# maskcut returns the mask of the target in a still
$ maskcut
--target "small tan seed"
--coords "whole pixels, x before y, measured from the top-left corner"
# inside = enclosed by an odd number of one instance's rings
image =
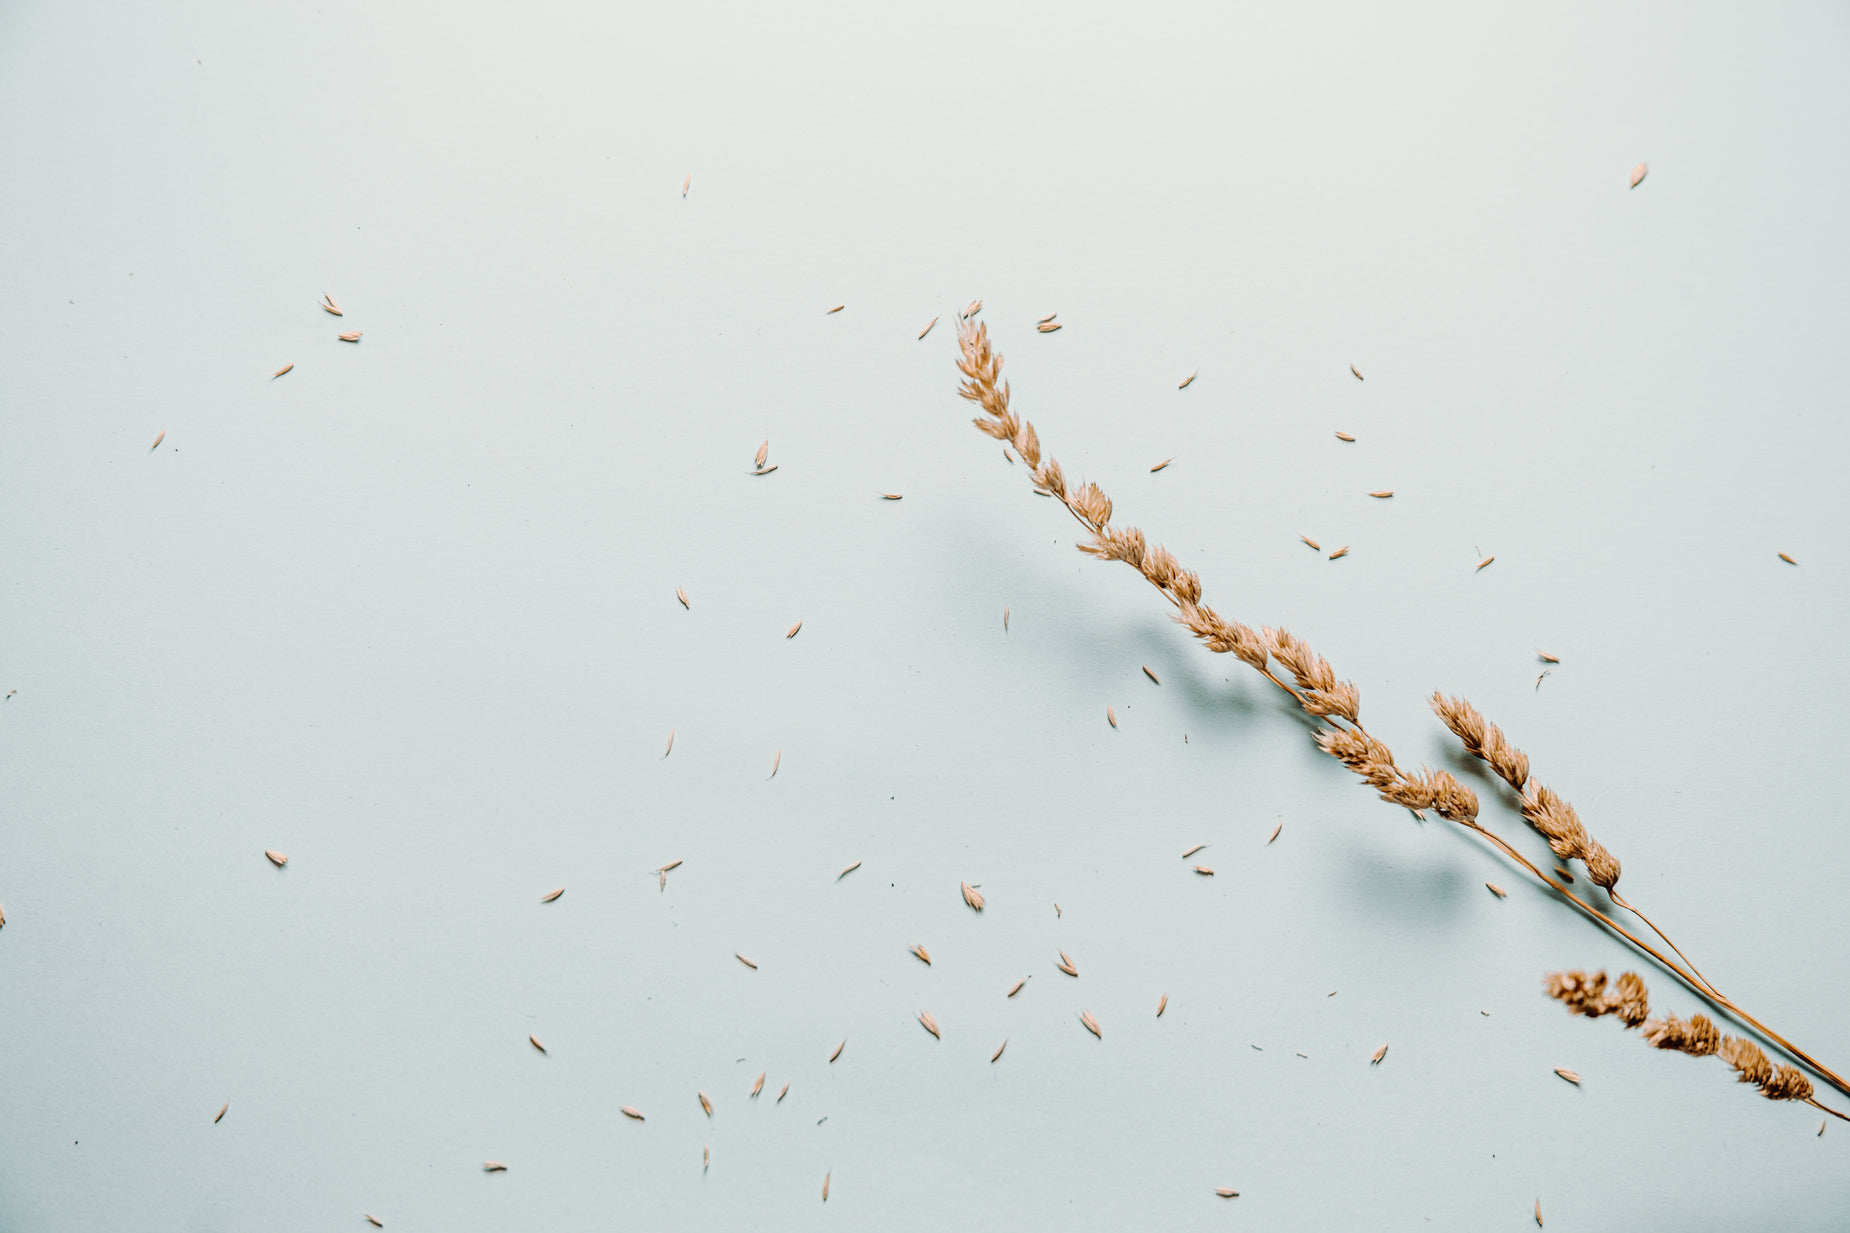
[[[657,867],[656,872],[661,873],[672,871],[684,863],[683,858],[677,858],[661,867]]]
[[[781,748],[775,752],[773,768],[768,778],[774,778],[776,775],[781,764]]]
[[[333,315],[340,316],[344,315],[338,304],[333,300],[330,294],[324,292],[322,307]]]
[[[1043,333],[1049,333],[1058,331],[1063,328],[1061,323],[1057,322],[1049,322],[1037,326],[1037,331]]]
[[[773,464],[767,467],[760,467],[752,472],[755,476],[760,476],[767,475],[774,472],[778,469],[778,464]]]
[[[1641,161],[1631,170],[1628,188],[1635,188],[1648,176],[1648,164]]]
[[[767,1072],[761,1072],[753,1084],[750,1093],[750,1098],[755,1099],[759,1097],[763,1088]]]
[[[663,757],[665,758],[671,754],[676,730],[672,729],[667,739],[666,746]]]
[[[795,637],[802,627],[803,622],[799,620],[789,628],[786,634],[787,640]]]
[[[1545,652],[1538,651],[1537,654],[1541,662],[1552,664],[1557,664],[1561,662],[1559,657],[1555,655]]]
[[[534,1049],[543,1054],[547,1053],[545,1046],[539,1041],[535,1035],[530,1034],[529,1039],[530,1043]]]
[[[858,859],[842,869],[835,880],[839,881],[847,875],[861,867],[862,861]]]
[[[357,331],[341,333],[337,336],[340,341],[351,343],[355,343],[359,342],[362,332]]]
[[[754,457],[754,466],[757,468],[763,468],[768,457],[768,438],[758,448]]]
[[[825,1173],[825,1179],[822,1189],[822,1201],[826,1202],[828,1199],[832,1175],[832,1171]]]
[[[1083,1026],[1097,1038],[1102,1040],[1102,1032],[1096,1020],[1089,1011],[1082,1011],[1080,1017]]]
[[[790,1082],[785,1082],[774,1102],[775,1103],[780,1103],[788,1093],[790,1086]]]
[[[1370,1061],[1370,1065],[1379,1065],[1385,1057],[1388,1051],[1389,1045],[1383,1044],[1372,1055]]]
[[[365,1219],[376,1228],[383,1228],[383,1223],[370,1214],[366,1214]]]
[[[1566,1069],[1557,1067],[1553,1069],[1557,1075],[1566,1081],[1577,1086],[1581,1083],[1581,1079],[1578,1073],[1570,1069]]]
[[[1313,549],[1313,550],[1321,552],[1321,546],[1315,541],[1306,536],[1300,535],[1300,540]]]
[[[1825,1120],[1821,1120],[1820,1126],[1817,1132],[1817,1136],[1821,1137],[1825,1130],[1826,1124]]]
[[[1154,683],[1160,685],[1160,679],[1146,666],[1141,666],[1143,673]]]
[[[941,1039],[941,1035],[934,1018],[928,1012],[922,1011],[918,1013],[918,1019],[922,1026],[935,1038]]]
[[[735,958],[744,965],[753,970],[757,970],[758,965],[752,960],[740,954],[735,952]]]
[[[484,1162],[483,1169],[486,1172],[500,1172],[507,1171],[507,1166],[501,1162],[491,1160]]]
[[[1349,551],[1349,547],[1345,545],[1329,554],[1329,560],[1335,560],[1347,555]]]
[[[689,189],[691,185],[691,172],[684,177],[683,192],[684,200],[688,194]]]
[[[1563,867],[1557,866],[1551,871],[1565,882],[1572,883],[1574,880],[1572,873]]]
[[[1211,867],[1196,865],[1193,870],[1199,875],[1206,876],[1214,876],[1215,872]]]
[[[295,367],[294,363],[290,363],[273,373],[273,380],[289,373]]]
[[[325,302],[320,305],[327,313],[337,316],[344,316],[344,313],[337,307],[330,303]]]
[[[991,1064],[995,1063],[1002,1055],[1007,1043],[1007,1037],[992,1055]]]
[[[1166,1008],[1167,1002],[1167,996],[1165,992],[1159,999],[1159,1004],[1156,1011],[1156,1017],[1160,1018],[1163,1014]]]
[[[1238,1197],[1239,1191],[1228,1188],[1216,1188],[1215,1192],[1217,1196],[1227,1199]]]
[[[1500,885],[1486,881],[1485,885],[1490,892],[1500,899],[1507,897],[1507,892]]]
[[[911,953],[929,967],[932,961],[926,948],[921,944],[908,948]]]
[[[1356,439],[1353,435],[1342,431],[1336,431],[1334,435],[1340,440],[1346,442],[1353,443]]]
[[[828,1060],[831,1064],[837,1060],[845,1048],[845,1037],[830,1055]]]
[[[286,855],[274,850],[266,849],[264,855],[270,860],[272,864],[279,868],[285,866],[290,858]]]
[[[903,494],[892,492],[884,492],[880,494],[882,499],[890,501],[897,501],[903,499]]]
[[[1003,620],[1005,633],[1008,631],[1010,619],[1010,609],[1005,606]]]
[[[1178,389],[1186,389],[1195,379],[1198,374],[1198,369],[1193,372],[1179,384]]]
[[[1789,564],[1796,565],[1797,563],[1793,558],[1784,552],[1778,554],[1781,559]]]
[[[1268,846],[1278,837],[1282,830],[1282,821],[1273,828],[1266,842]]]
[[[1172,456],[1161,461],[1150,468],[1151,473],[1159,472],[1168,466],[1174,461]]]
[[[228,1110],[228,1102],[226,1102],[217,1113],[213,1120],[214,1124],[219,1123],[223,1118]]]
[[[1037,324],[1045,324],[1052,321],[1058,316],[1057,312],[1047,314],[1037,320]]]
[[[1381,499],[1392,498],[1394,494],[1393,490],[1378,490],[1373,491],[1368,494],[1373,498]]]
[[[1057,918],[1061,918],[1063,914],[1059,905],[1056,901],[1053,905],[1055,909]]]
[[[1007,992],[1006,997],[1011,999],[1017,995],[1025,985],[1027,978],[1023,978],[1015,983]]]
[[[1535,1222],[1538,1228],[1544,1227],[1541,1207],[1539,1198],[1535,1201],[1534,1216]]]
[[[1107,710],[1107,716],[1110,726],[1115,729],[1118,727],[1114,709],[1108,705]]]
[[[684,589],[676,588],[676,597],[682,604],[685,609],[690,609],[691,607],[688,597]]]
[[[150,452],[159,447],[165,436],[165,430],[161,430],[150,447]]]
[[[1062,949],[1059,953],[1061,962],[1058,966],[1070,975],[1077,976],[1076,966]]]
[[[917,337],[920,341],[929,334],[939,318],[935,316],[919,333]]]
[[[979,299],[972,301],[963,311],[961,315],[965,318],[969,318],[975,316],[982,310],[983,302]]]
[[[1351,363],[1350,370],[1358,381],[1364,380],[1363,376],[1355,365]]]
[[[981,912],[985,905],[985,899],[978,891],[966,882],[960,883],[963,899],[971,909]]]
[[[659,891],[665,893],[666,881],[666,875],[664,871],[659,874]]]
[[[633,1120],[642,1121],[646,1120],[644,1116],[639,1110],[632,1106],[621,1106],[620,1111],[626,1116]]]
[[[830,315],[841,312],[845,306],[844,304],[839,304],[829,309],[825,315]]]
[[[1182,854],[1181,859],[1188,859],[1209,845],[1203,844],[1199,844],[1190,848]]]
[[[701,1107],[706,1116],[711,1118],[713,1114],[713,1106],[707,1095],[702,1091],[697,1091],[697,1096]]]
[[[1474,572],[1479,571],[1491,564],[1495,560],[1494,555],[1485,557],[1477,566]]]
[[[710,1147],[703,1145],[703,1172],[710,1168]]]

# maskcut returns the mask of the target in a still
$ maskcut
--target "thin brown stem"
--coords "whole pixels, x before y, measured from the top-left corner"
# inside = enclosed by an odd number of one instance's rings
[[[1804,1102],[1830,1115],[1846,1121],[1850,1121],[1850,1116],[1831,1108],[1813,1098],[1807,1097]]]
[[[1618,906],[1634,914],[1657,934],[1687,965],[1692,974],[1696,975],[1708,991],[1718,997],[1724,996],[1696,967],[1672,940],[1643,913],[1620,896],[1616,889],[1608,889],[1608,896]]]

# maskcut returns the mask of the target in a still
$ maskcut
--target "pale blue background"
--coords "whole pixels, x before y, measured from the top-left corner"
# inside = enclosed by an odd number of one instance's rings
[[[1838,1067],[1850,1066],[1845,897],[1846,327],[1850,325],[1850,17],[1842,5],[861,5],[11,4],[0,11],[0,691],[0,1078],[0,1229],[37,1231],[391,1229],[1525,1229],[1539,1195],[1551,1230],[1845,1228],[1850,1130],[1735,1087],[1719,1063],[1655,1054],[1612,1024],[1574,1021],[1538,993],[1547,969],[1627,965],[1626,953],[1462,836],[1372,801],[1253,674],[1192,647],[1130,572],[1077,557],[1070,523],[971,429],[954,389],[952,313],[977,296],[1048,449],[1198,570],[1223,613],[1301,632],[1362,688],[1366,718],[1408,764],[1454,765],[1424,694],[1461,690],[1502,723],[1626,865],[1625,886],[1727,990]],[[1176,859],[1202,841],[1213,881]],[[778,473],[745,474],[764,437]],[[1537,647],[1564,660],[1537,691]],[[1653,975],[1661,1007],[1695,1003]]]

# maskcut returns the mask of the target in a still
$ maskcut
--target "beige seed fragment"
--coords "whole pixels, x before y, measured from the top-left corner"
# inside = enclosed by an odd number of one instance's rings
[[[1381,499],[1392,498],[1394,494],[1393,490],[1376,490],[1367,494],[1373,498]]]
[[[295,365],[292,362],[273,373],[273,380],[289,373]]]
[[[713,1106],[709,1098],[703,1091],[697,1091],[697,1096],[701,1107],[706,1116],[711,1118],[713,1114]]]
[[[657,867],[656,872],[661,873],[672,871],[684,863],[682,858],[678,858],[660,867]]]
[[[356,343],[360,340],[362,332],[358,331],[340,333],[337,337],[341,341],[352,343]]]
[[[543,1054],[547,1053],[545,1046],[539,1041],[535,1035],[530,1034],[529,1039],[530,1043],[534,1049]]]
[[[666,881],[666,876],[665,872],[659,873],[659,891],[665,893]]]
[[[1063,950],[1058,952],[1060,956],[1060,962],[1057,966],[1060,970],[1071,976],[1077,977],[1078,973],[1069,956]]]
[[[1205,848],[1207,844],[1198,844],[1185,851],[1180,858],[1187,859]]]
[[[882,499],[890,501],[897,501],[903,499],[903,494],[892,492],[884,492],[880,494]]]
[[[1081,1011],[1080,1018],[1083,1026],[1097,1038],[1102,1040],[1102,1033],[1096,1020],[1089,1011]]]
[[[1010,618],[1010,609],[1005,606],[1003,620],[1005,633],[1008,631]]]
[[[1150,468],[1151,473],[1159,472],[1168,466],[1174,461],[1172,456],[1161,461]]]
[[[763,1088],[767,1072],[761,1072],[753,1084],[750,1094],[750,1098],[755,1099],[759,1097]]]
[[[790,1082],[785,1082],[774,1102],[775,1103],[780,1103],[788,1093],[790,1086]]]
[[[1160,1018],[1163,1014],[1166,1008],[1167,1002],[1167,996],[1165,992],[1160,998],[1156,1013],[1156,1017]]]
[[[484,1162],[483,1169],[486,1172],[500,1172],[507,1171],[507,1166],[501,1162],[491,1160]]]
[[[918,1019],[922,1026],[935,1038],[941,1039],[941,1035],[934,1018],[927,1011],[920,1011],[918,1015]]]
[[[973,317],[979,313],[983,307],[983,303],[980,299],[976,299],[966,306],[961,315],[965,318]]]
[[[383,1223],[370,1214],[366,1214],[365,1219],[376,1228],[383,1228]]]
[[[773,768],[768,778],[774,778],[776,775],[781,764],[781,749],[778,749],[775,754]]]
[[[1355,365],[1351,363],[1350,370],[1358,381],[1364,380],[1363,376]]]
[[[1825,1130],[1826,1124],[1825,1120],[1821,1120],[1820,1127],[1816,1133],[1818,1137],[1822,1136]]]
[[[1211,867],[1196,865],[1193,870],[1199,875],[1206,876],[1214,876],[1215,872]]]
[[[266,849],[264,854],[271,862],[275,866],[281,868],[287,864],[290,857],[275,850]]]
[[[1491,893],[1500,899],[1507,897],[1507,891],[1499,885],[1491,882],[1486,882],[1485,886]]]
[[[219,1123],[223,1118],[228,1110],[228,1102],[226,1102],[217,1113],[213,1120],[214,1124]]]
[[[1337,431],[1333,434],[1341,441],[1353,443],[1356,439],[1352,434],[1341,431]]]
[[[1370,1061],[1370,1065],[1379,1065],[1385,1057],[1388,1051],[1389,1045],[1384,1043],[1372,1055]]]
[[[161,430],[150,447],[150,452],[159,447],[165,436],[165,430]]]
[[[929,334],[939,318],[935,316],[919,333],[917,337],[920,341]]]
[[[1789,564],[1796,565],[1797,563],[1793,558],[1784,552],[1778,554],[1781,559]]]
[[[710,1147],[703,1145],[703,1172],[710,1168]]]
[[[1160,679],[1146,666],[1140,666],[1145,675],[1154,683],[1160,685]]]
[[[858,859],[842,869],[835,880],[839,881],[850,873],[861,867],[862,861]]]
[[[1641,161],[1631,170],[1628,187],[1635,189],[1648,175],[1648,164]]]
[[[684,177],[683,191],[682,189],[684,199],[686,198],[691,184],[691,172]]]
[[[768,439],[761,443],[756,452],[754,458],[754,466],[757,468],[763,468],[768,457]]]
[[[829,1063],[834,1063],[842,1053],[845,1048],[845,1037],[830,1055],[828,1059]]]
[[[832,1170],[825,1174],[825,1179],[822,1189],[822,1201],[826,1202],[828,1200],[830,1185],[832,1174]]]
[[[1011,999],[1017,995],[1025,985],[1027,977],[1017,981],[1007,992],[1006,997]]]
[[[778,464],[773,464],[767,467],[762,466],[751,473],[757,476],[761,476],[770,474],[778,469]]]
[[[667,741],[663,757],[665,758],[671,754],[674,741],[675,730],[671,728]]]
[[[1319,544],[1315,541],[1306,536],[1300,535],[1301,541],[1316,551],[1322,552]]]
[[[1485,557],[1477,566],[1474,572],[1481,571],[1495,560],[1494,555]]]
[[[1561,662],[1559,657],[1555,655],[1545,652],[1538,651],[1537,654],[1541,662],[1552,664],[1557,664]]]
[[[1007,1038],[1005,1038],[992,1055],[991,1064],[995,1063],[1002,1055],[1007,1043]]]
[[[626,1116],[633,1120],[642,1121],[646,1120],[644,1116],[639,1110],[632,1106],[621,1106],[620,1111]]]
[[[1060,905],[1056,902],[1053,905],[1056,912],[1056,917],[1059,918],[1063,916]]]
[[[1347,555],[1349,551],[1349,547],[1345,545],[1329,554],[1329,560],[1335,560]]]
[[[691,608],[688,597],[684,589],[676,588],[676,597],[686,610]]]
[[[786,634],[787,640],[795,637],[802,627],[803,622],[799,620],[789,628]]]
[[[1566,1081],[1577,1086],[1581,1083],[1581,1079],[1578,1073],[1570,1069],[1556,1067],[1553,1072]]]
[[[922,944],[918,944],[909,948],[910,953],[927,965],[931,966],[931,959],[927,950]]]
[[[324,310],[335,316],[343,316],[344,314],[339,306],[332,298],[330,294],[325,293],[321,305]]]
[[[1268,846],[1278,837],[1282,830],[1282,821],[1273,828],[1266,842]]]
[[[1057,322],[1049,322],[1041,324],[1036,327],[1038,332],[1045,333],[1049,333],[1058,331],[1063,328],[1061,323]]]
[[[1565,882],[1572,883],[1574,880],[1572,873],[1565,868],[1558,866],[1551,871]]]
[[[1198,373],[1198,369],[1193,372],[1179,384],[1178,389],[1186,389],[1195,380]]]
[[[1535,1201],[1534,1216],[1535,1222],[1538,1228],[1543,1227],[1543,1218],[1539,1198]]]
[[[1114,709],[1108,705],[1107,710],[1107,716],[1109,724],[1114,729],[1118,727]]]
[[[735,958],[744,965],[753,970],[757,970],[758,965],[752,960],[740,954],[735,952]]]
[[[970,908],[979,912],[984,908],[985,900],[983,896],[968,883],[960,883],[963,899]]]
[[[1216,1188],[1215,1192],[1217,1196],[1227,1199],[1238,1197],[1239,1191],[1228,1188]]]
[[[839,304],[827,310],[826,315],[830,315],[841,312],[845,306],[844,304]]]

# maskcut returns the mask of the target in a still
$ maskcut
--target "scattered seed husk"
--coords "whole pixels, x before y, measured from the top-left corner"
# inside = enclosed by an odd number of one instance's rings
[[[1217,1196],[1227,1199],[1235,1198],[1239,1196],[1239,1191],[1228,1188],[1216,1188],[1215,1192]]]
[[[1282,821],[1273,828],[1266,842],[1268,846],[1278,837],[1282,830]]]
[[[1534,688],[1539,692],[1539,685],[1546,676],[1551,674],[1552,669],[1546,669],[1536,679]]]
[[[1389,1045],[1384,1043],[1372,1055],[1370,1061],[1370,1065],[1379,1065],[1385,1057],[1388,1051]]]
[[[861,867],[862,861],[857,859],[839,872],[836,880],[839,881],[850,873]]]
[[[1393,490],[1376,490],[1367,494],[1373,498],[1382,499],[1391,498],[1395,495]]]
[[[1016,460],[1011,450],[1006,445],[1002,449],[1005,460],[1013,466]]]
[[[828,309],[826,315],[830,315],[838,313],[844,309],[845,305],[843,304],[839,304]]]
[[[830,1055],[828,1060],[831,1064],[837,1060],[842,1053],[845,1047],[845,1037]]]
[[[1352,434],[1337,430],[1334,434],[1337,439],[1346,442],[1353,443],[1356,439]]]
[[[1539,1227],[1544,1227],[1540,1202],[1539,1198],[1535,1201],[1534,1214],[1535,1223]]]
[[[1102,1040],[1102,1032],[1096,1020],[1089,1011],[1081,1011],[1080,1018],[1082,1025],[1097,1038]]]
[[[890,501],[897,501],[903,499],[903,494],[892,492],[884,492],[880,494],[882,499]]]
[[[284,866],[288,863],[289,857],[275,850],[267,849],[263,853],[271,862],[275,866],[280,868]]]
[[[787,1082],[783,1085],[773,1103],[780,1103],[788,1093],[791,1084]]]
[[[661,892],[665,892],[666,882],[666,874],[664,872],[659,874],[659,889]]]
[[[1364,380],[1363,376],[1355,365],[1351,363],[1350,370],[1358,381]]]
[[[684,177],[683,192],[683,197],[685,198],[691,185],[691,173]]]
[[[963,899],[970,908],[978,912],[982,911],[985,905],[985,899],[980,893],[968,883],[960,883]]]
[[[1058,331],[1063,328],[1061,323],[1057,322],[1047,322],[1037,326],[1037,331],[1043,333],[1049,333]]]
[[[1816,1133],[1818,1137],[1821,1137],[1825,1131],[1826,1124],[1825,1120],[1821,1120],[1820,1127]]]
[[[1306,536],[1300,535],[1300,540],[1313,549],[1313,550],[1321,552],[1320,544]]]
[[[1631,170],[1629,181],[1629,188],[1636,188],[1648,175],[1648,164],[1641,161]]]
[[[754,468],[763,468],[768,457],[768,438],[758,448],[754,457]]]
[[[773,464],[769,466],[762,466],[754,470],[752,474],[756,476],[761,476],[770,474],[778,469],[778,464]]]
[[[661,873],[672,871],[684,863],[683,858],[677,858],[658,868],[654,871]]]
[[[1160,685],[1160,679],[1146,666],[1140,666],[1144,674],[1154,683]]]
[[[639,1110],[632,1106],[624,1105],[620,1110],[625,1116],[638,1121],[642,1121],[646,1120],[644,1116]]]
[[[1555,655],[1545,652],[1538,651],[1537,654],[1540,661],[1549,664],[1557,664],[1561,662],[1559,657]]]
[[[703,1172],[710,1168],[710,1147],[703,1145]]]
[[[150,447],[150,452],[159,447],[165,436],[165,430],[161,430]]]
[[[1215,871],[1210,867],[1198,865],[1193,868],[1198,875],[1207,876],[1214,876]]]
[[[333,315],[340,316],[345,315],[339,306],[332,298],[330,294],[324,293],[323,301],[321,306]]]
[[[1160,1018],[1163,1014],[1166,1008],[1167,1002],[1167,996],[1165,992],[1160,998],[1156,1013],[1156,1017]]]
[[[284,366],[273,374],[273,380],[289,373],[295,366],[293,362]]]
[[[1347,555],[1349,551],[1349,547],[1345,545],[1329,554],[1329,560],[1335,560]]]
[[[758,965],[752,960],[740,954],[735,952],[735,958],[744,965],[753,970],[757,970]]]
[[[321,306],[325,312],[338,317],[345,315],[339,308],[328,302],[322,302]]]
[[[1181,859],[1188,859],[1202,850],[1209,845],[1203,844],[1197,844],[1186,851],[1182,854]]]
[[[941,1039],[941,1035],[934,1018],[927,1011],[920,1011],[918,1015],[918,1019],[922,1026],[935,1038]]]
[[[1108,705],[1107,710],[1107,716],[1110,726],[1115,729],[1118,725],[1115,715],[1115,711],[1112,707]]]
[[[222,1120],[228,1110],[228,1102],[226,1102],[217,1113],[212,1121],[216,1124]]]
[[[1485,557],[1476,567],[1476,571],[1480,571],[1494,561],[1494,555]]]
[[[939,318],[935,316],[919,333],[917,337],[921,340],[929,334]]]
[[[1017,995],[1023,988],[1028,978],[1024,977],[1016,982],[1007,992],[1006,997],[1011,999]]]
[[[1068,955],[1062,950],[1058,951],[1061,962],[1060,966],[1071,974],[1076,976],[1077,974],[1075,966]]]
[[[383,1223],[375,1217],[369,1214],[365,1214],[365,1219],[376,1228],[383,1228]]]
[[[4,927],[5,921],[5,917],[3,909],[0,909],[0,927]]]
[[[1002,1055],[1007,1043],[1007,1038],[1005,1038],[992,1055],[991,1060],[992,1064],[996,1062]]]
[[[668,737],[663,757],[665,758],[671,754],[675,735],[675,730],[672,728]]]
[[[1010,619],[1010,609],[1005,606],[1003,618],[1005,633],[1008,631]]]
[[[1053,904],[1055,909],[1057,918],[1060,918],[1063,914],[1060,906],[1057,902]]]
[[[1037,320],[1037,324],[1045,324],[1052,321],[1058,316],[1057,312],[1047,314]]]
[[[1574,878],[1571,872],[1565,868],[1558,866],[1551,871],[1563,881],[1569,883],[1573,882]]]
[[[932,961],[927,950],[921,943],[908,948],[911,953],[929,967]]]
[[[1507,897],[1507,891],[1499,885],[1491,882],[1486,882],[1485,886],[1491,893],[1500,899]]]
[[[676,588],[676,597],[686,610],[692,608],[685,590],[681,588]]]
[[[1172,456],[1161,461],[1150,468],[1151,473],[1159,472],[1168,466],[1174,461]]]
[[[534,1049],[543,1054],[547,1053],[545,1046],[539,1041],[535,1035],[530,1034],[529,1039],[530,1043]]]
[[[1193,372],[1179,384],[1178,389],[1186,389],[1195,380],[1198,373],[1198,369]]]
[[[484,1162],[483,1169],[486,1172],[498,1172],[507,1171],[507,1166],[501,1162],[491,1160]]]
[[[755,1099],[759,1097],[763,1088],[767,1072],[762,1072],[754,1082],[750,1092],[750,1098]]]
[[[1581,1083],[1581,1079],[1578,1073],[1570,1069],[1556,1067],[1554,1071],[1559,1077],[1568,1082],[1577,1086]]]
[[[825,1179],[823,1184],[821,1193],[822,1201],[826,1202],[828,1199],[832,1174],[832,1170],[825,1174]]]
[[[781,749],[778,749],[775,754],[773,768],[768,778],[774,778],[776,775],[781,764]]]
[[[344,342],[355,343],[359,342],[362,334],[360,331],[354,331],[341,333],[337,336],[339,340]]]
[[[789,628],[786,634],[787,640],[795,637],[802,627],[803,622],[799,620]]]
[[[1784,552],[1778,554],[1781,559],[1789,564],[1796,565],[1797,563],[1793,558]]]

